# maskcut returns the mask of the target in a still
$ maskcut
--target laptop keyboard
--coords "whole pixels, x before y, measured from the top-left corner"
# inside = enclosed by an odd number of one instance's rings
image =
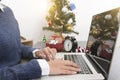
[[[67,60],[73,61],[74,62],[80,66],[81,71],[77,73],[80,74],[92,74],[92,72],[88,66],[85,61],[81,55],[69,54],[68,55],[64,55],[64,59]]]

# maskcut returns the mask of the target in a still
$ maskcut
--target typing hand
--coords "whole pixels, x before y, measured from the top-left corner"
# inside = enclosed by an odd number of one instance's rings
[[[78,74],[76,73],[80,71],[80,67],[76,64],[71,61],[67,60],[55,59],[56,60],[48,61],[48,63],[50,67],[50,75],[55,75],[64,74],[68,74],[66,75],[71,74]]]
[[[47,47],[45,48],[44,48],[40,50],[35,53],[36,57],[40,58],[45,59],[48,61],[56,59],[55,58],[55,54],[56,56],[57,50],[55,48],[51,48]]]

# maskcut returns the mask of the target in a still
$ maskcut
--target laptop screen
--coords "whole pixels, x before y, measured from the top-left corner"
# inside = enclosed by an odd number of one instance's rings
[[[97,14],[92,17],[92,20],[89,33],[87,45],[87,53],[91,55],[94,55],[95,60],[97,60],[98,64],[100,60],[104,60],[102,61],[106,62],[105,64],[102,64],[101,62],[101,65],[105,70],[108,74],[108,72],[109,68],[113,54],[116,41],[117,37],[118,30],[119,26],[120,18],[120,8],[117,8],[107,11]],[[106,63],[107,63],[108,63],[107,65]]]

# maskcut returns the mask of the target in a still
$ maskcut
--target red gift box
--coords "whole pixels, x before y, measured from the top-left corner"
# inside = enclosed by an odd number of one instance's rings
[[[50,41],[48,42],[46,42],[46,46],[52,48],[56,48],[56,49],[58,52],[63,51],[63,45],[64,39],[61,38],[61,36],[51,36],[52,40],[62,39],[56,43],[50,43]]]

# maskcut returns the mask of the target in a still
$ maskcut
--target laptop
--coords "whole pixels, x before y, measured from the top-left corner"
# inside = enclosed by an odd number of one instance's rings
[[[55,56],[58,58],[64,58],[65,60],[69,60],[73,61],[77,64],[80,65],[81,71],[74,75],[66,75],[48,76],[44,76],[40,79],[35,79],[38,80],[107,80],[109,75],[111,63],[112,62],[112,58],[116,51],[115,50],[119,28],[120,20],[119,21],[120,13],[120,8],[116,8],[114,9],[97,14],[92,17],[92,20],[88,37],[88,40],[86,46],[86,52],[84,53],[60,53]]]

